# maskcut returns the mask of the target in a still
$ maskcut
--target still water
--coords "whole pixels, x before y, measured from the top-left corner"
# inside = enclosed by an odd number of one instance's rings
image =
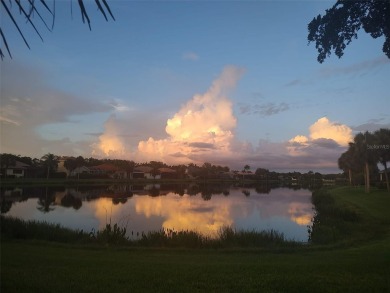
[[[277,188],[273,189],[263,186],[251,187],[200,185],[172,185],[168,186],[154,185],[137,186],[131,185],[118,185],[94,187],[76,187],[72,188],[64,187],[14,188],[1,190],[1,213],[8,216],[12,216],[28,220],[35,220],[58,224],[73,229],[82,229],[87,232],[103,228],[108,223],[117,223],[121,226],[127,228],[128,237],[135,237],[139,233],[163,229],[182,230],[192,230],[213,237],[217,236],[220,229],[226,226],[230,226],[239,230],[265,230],[274,229],[284,234],[287,239],[293,239],[297,241],[307,241],[308,237],[307,226],[311,224],[311,220],[313,216],[313,206],[311,202],[311,192],[306,189]]]

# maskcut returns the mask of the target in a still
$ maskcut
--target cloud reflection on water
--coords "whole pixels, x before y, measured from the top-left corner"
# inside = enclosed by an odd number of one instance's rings
[[[231,188],[228,196],[213,194],[210,200],[204,200],[199,192],[196,196],[185,194],[181,196],[172,192],[156,197],[135,194],[132,198],[122,204],[113,204],[112,198],[101,197],[88,203],[88,208],[100,224],[98,229],[102,229],[108,223],[118,223],[126,227],[130,231],[144,232],[170,229],[178,231],[185,230],[196,231],[210,237],[216,237],[222,227],[231,226],[240,229],[258,230],[271,229],[281,230],[286,236],[302,240],[306,235],[306,226],[310,224],[313,216],[313,212],[309,190],[294,190],[286,188],[272,189],[269,194],[258,193],[252,188],[245,189],[251,196],[245,196],[242,188]]]

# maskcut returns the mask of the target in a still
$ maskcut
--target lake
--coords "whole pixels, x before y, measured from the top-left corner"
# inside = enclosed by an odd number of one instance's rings
[[[58,224],[73,229],[82,229],[88,232],[102,228],[108,223],[117,223],[122,227],[126,227],[129,238],[137,238],[143,233],[164,229],[181,230],[192,230],[211,237],[216,237],[221,227],[230,226],[238,230],[268,230],[273,229],[283,233],[286,238],[304,242],[308,240],[307,226],[310,225],[314,212],[311,200],[311,190],[296,188],[276,188],[272,189],[267,186],[251,186],[205,185],[192,184],[188,185],[119,185],[85,187],[38,187],[1,189],[1,211],[3,215]]]

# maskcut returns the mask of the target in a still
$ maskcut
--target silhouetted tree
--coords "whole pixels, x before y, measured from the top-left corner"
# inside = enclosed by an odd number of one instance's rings
[[[249,171],[251,167],[247,164],[247,165],[244,166],[244,171],[247,172]]]
[[[55,202],[54,192],[47,187],[45,189],[45,196],[41,195],[38,200],[38,205],[37,209],[44,213],[47,213],[53,210],[54,210],[54,200]]]
[[[47,170],[47,179],[49,178],[50,174],[56,170],[58,166],[58,156],[48,153],[41,158],[42,161],[43,159],[43,166],[45,166]]]
[[[338,160],[338,165],[341,170],[348,174],[349,184],[352,185],[352,174],[353,170],[356,170],[356,164],[354,165],[353,155],[352,151],[353,152],[352,148],[349,148],[347,151],[342,154]]]
[[[4,176],[6,176],[6,169],[10,166],[15,165],[16,161],[16,156],[11,154],[3,153],[5,154],[0,154],[0,169],[4,170]]]
[[[344,50],[352,41],[353,39],[357,39],[357,32],[362,28],[374,38],[384,36],[385,40],[383,47],[383,51],[390,59],[390,1],[386,0],[363,0],[357,1],[343,0],[339,0],[329,9],[327,9],[325,15],[319,15],[312,20],[308,25],[308,42],[315,42],[318,53],[317,61],[321,63],[330,56],[332,50],[340,58],[343,56]]]
[[[377,170],[377,164],[380,158],[378,152],[370,151],[370,148],[375,145],[376,140],[376,136],[368,131],[364,133],[359,133],[355,136],[353,142],[349,143],[349,148],[346,152],[342,154],[338,161],[340,168],[344,170],[363,170],[365,182],[365,190],[368,194],[370,191],[370,173],[375,170]]]

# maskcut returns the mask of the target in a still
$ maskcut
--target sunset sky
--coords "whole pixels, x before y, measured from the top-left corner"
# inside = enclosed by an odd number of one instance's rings
[[[0,152],[24,155],[39,158],[49,152],[58,155],[129,159],[138,162],[157,160],[170,164],[208,162],[240,169],[248,163],[253,170],[259,167],[277,171],[297,170],[302,171],[338,172],[337,160],[356,132],[390,127],[390,60],[382,53],[383,38],[374,39],[362,31],[346,49],[342,60],[333,55],[322,64],[318,64],[316,46],[307,42],[307,26],[313,17],[324,13],[335,1],[250,1],[246,2],[224,1],[163,1],[159,2],[139,1],[108,1],[116,20],[106,22],[97,9],[94,1],[87,1],[92,31],[82,22],[77,2],[73,1],[73,17],[69,1],[56,1],[55,29],[51,33],[34,17],[44,41],[40,39],[21,17],[16,18],[32,49],[27,48],[11,21],[1,7],[1,26],[10,47],[13,59],[7,55],[1,63],[1,107],[0,112],[1,134]],[[50,24],[52,19],[44,14]]]

